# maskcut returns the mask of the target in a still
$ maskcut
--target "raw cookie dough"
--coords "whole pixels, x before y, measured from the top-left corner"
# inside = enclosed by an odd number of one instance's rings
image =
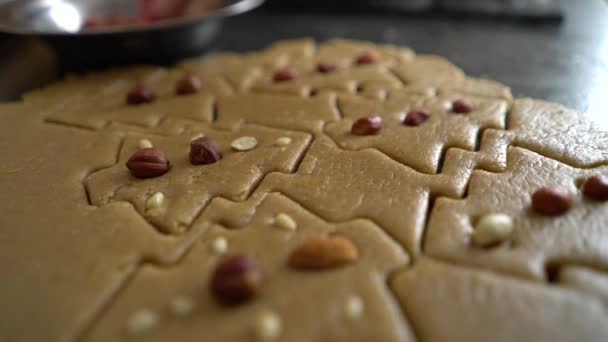
[[[115,163],[120,137],[109,134],[98,134],[84,130],[45,124],[35,113],[37,109],[23,105],[2,105],[0,109],[0,149],[3,160],[0,164],[1,207],[0,224],[0,266],[4,275],[0,289],[2,304],[0,311],[0,341],[68,341],[74,339],[105,305],[143,260],[165,264],[176,262],[188,245],[201,233],[196,229],[179,238],[158,234],[128,203],[120,202],[101,207],[89,204],[83,182],[86,176],[97,169],[109,167]]]
[[[320,93],[334,92],[348,94],[359,93],[360,96],[370,97],[376,99],[381,99],[386,96],[386,92],[391,89],[395,89],[401,87],[401,82],[385,67],[379,65],[361,66],[354,67],[351,69],[338,69],[332,73],[323,74],[316,70],[318,63],[307,61],[308,64],[292,66],[296,71],[298,76],[292,82],[277,82],[273,80],[273,75],[270,74],[253,86],[252,91],[264,93],[281,93],[305,96],[315,96]]]
[[[318,48],[315,55],[297,57],[293,55],[285,65],[297,72],[297,78],[290,82],[274,82],[272,72],[264,74],[253,85],[252,90],[258,92],[275,92],[307,96],[316,93],[324,93],[328,91],[344,93],[353,93],[358,92],[363,96],[375,98],[382,98],[389,89],[399,88],[402,83],[388,68],[390,66],[411,61],[415,55],[409,50],[387,45],[377,46],[369,43],[337,39],[327,42]],[[377,62],[366,65],[357,65],[356,59],[361,55],[371,52],[377,55]],[[316,69],[320,64],[333,65],[337,70],[327,73],[321,73]],[[273,71],[281,70],[278,68]]]
[[[407,63],[403,63],[393,67],[393,72],[409,87],[414,89],[427,88],[436,89],[439,93],[448,92],[455,92],[460,94],[464,94],[511,99],[511,93],[508,87],[490,80],[472,78],[464,75],[464,72],[443,58],[437,56],[419,55],[414,59]]]
[[[169,340],[190,341],[245,341],[259,339],[258,322],[266,311],[278,315],[281,327],[276,340],[299,341],[415,341],[407,322],[397,315],[398,306],[387,291],[386,279],[388,272],[406,263],[408,259],[396,243],[386,236],[378,226],[367,220],[357,220],[334,225],[323,221],[283,195],[270,193],[257,208],[249,223],[237,229],[217,225],[207,231],[180,265],[169,268],[144,266],[90,334],[88,341],[165,341]],[[209,276],[219,259],[232,254],[254,255],[264,274],[263,286],[258,298],[240,308],[225,308],[215,300],[208,289]],[[307,239],[325,236],[329,234],[347,237],[360,249],[360,259],[342,268],[312,272],[292,270],[285,266],[286,260],[293,249]],[[142,309],[151,310],[160,316],[159,323],[144,334],[134,334],[128,327],[129,320]],[[174,313],[170,303],[181,296],[193,302],[192,312],[181,315]],[[290,216],[297,224],[296,231],[289,231],[276,224],[275,217],[281,213]],[[359,314],[349,309],[349,300],[355,296],[363,305]],[[217,239],[225,239],[227,246],[226,251],[218,251],[214,245]],[[370,319],[376,321],[372,327],[361,323]],[[206,212],[216,210],[213,202]]]
[[[505,145],[508,143],[532,150],[545,156],[581,168],[588,168],[608,164],[608,133],[602,130],[593,123],[584,118],[584,114],[576,112],[558,104],[530,99],[522,99],[514,102],[508,121],[508,130],[502,133],[506,139]]]
[[[419,339],[425,341],[453,341],[457,342],[478,341],[579,341],[605,341],[608,337],[608,328],[604,323],[608,317],[608,312],[605,306],[593,296],[569,289],[546,286],[500,276],[490,272],[482,272],[427,260],[421,260],[412,269],[398,274],[394,278],[391,285],[404,308]]]
[[[508,152],[507,168],[504,172],[496,174],[483,171],[474,171],[471,177],[467,197],[463,199],[439,198],[435,203],[427,230],[424,249],[431,257],[445,258],[463,263],[468,263],[523,276],[541,279],[545,277],[545,265],[552,263],[594,264],[603,269],[608,268],[608,231],[602,228],[608,226],[608,204],[584,198],[579,189],[582,183],[591,176],[608,173],[608,166],[588,169],[576,169],[519,147],[511,147]],[[475,247],[470,241],[474,226],[481,216],[489,213],[502,213],[513,217],[515,227],[510,243],[488,249]],[[543,186],[562,185],[575,197],[573,207],[565,214],[558,216],[547,216],[536,213],[530,207],[530,195]]]
[[[329,123],[326,127],[326,131],[342,148],[350,150],[360,150],[366,148],[375,148],[401,163],[410,166],[423,173],[436,173],[441,159],[448,148],[455,147],[468,150],[475,149],[480,131],[489,128],[500,129],[504,128],[508,105],[506,101],[471,97],[421,95],[405,91],[391,92],[390,98],[385,101],[373,101],[354,96],[340,98],[338,105],[345,120]],[[351,126],[356,119],[376,114],[383,118],[384,127],[378,134],[364,137],[351,135]],[[402,122],[409,112],[424,111],[429,115],[429,119],[418,126],[412,127],[405,126]],[[466,114],[453,113],[451,110],[453,101],[464,99],[473,105],[473,111]]]
[[[245,53],[247,54],[224,53],[198,58],[189,59],[179,64],[180,67],[193,74],[203,77],[207,77],[212,76],[224,80],[237,91],[245,91],[251,88],[257,80],[265,75],[270,74],[275,70],[285,66],[293,60],[305,59],[310,58],[314,55],[316,47],[314,41],[306,39],[278,42],[261,52]]]
[[[341,221],[357,218],[368,218],[382,226],[391,236],[404,245],[413,256],[419,253],[429,199],[431,195],[459,196],[464,191],[465,181],[471,170],[466,168],[446,168],[441,175],[436,176],[419,173],[412,169],[399,164],[377,150],[349,151],[342,150],[327,138],[316,138],[295,174],[270,174],[259,187],[258,192],[275,191],[283,193],[316,212],[323,218],[333,221]]]
[[[591,200],[581,194],[581,186],[588,177],[608,173],[608,136],[579,114],[561,106],[533,99],[513,100],[508,87],[493,81],[472,78],[440,56],[416,55],[408,48],[337,39],[317,45],[311,38],[278,42],[259,52],[217,54],[183,61],[174,67],[136,66],[74,77],[25,94],[22,102],[0,106],[0,266],[5,275],[0,283],[0,341],[381,341],[539,341],[606,340],[608,201]],[[559,216],[542,216],[530,210],[530,197],[539,186],[563,184],[574,197],[572,208]],[[132,154],[149,146],[162,150],[172,164],[168,172],[149,179],[136,179],[124,165]],[[190,142],[204,135],[217,143],[224,157],[202,166],[190,164]],[[351,134],[354,121],[370,115],[381,115],[385,125],[372,137]],[[135,106],[126,104],[127,93],[141,83],[155,90],[156,101]],[[202,85],[195,94],[176,96],[177,83],[186,77],[197,77]],[[431,118],[417,127],[401,125],[404,113],[413,110],[429,112]],[[251,263],[224,264],[224,257],[244,253],[261,267],[262,282]],[[228,307],[218,299],[231,292],[250,300]],[[461,99],[474,105],[470,113],[452,113],[452,104]],[[219,267],[236,282],[211,282]],[[498,242],[481,248],[477,243],[498,238]]]
[[[218,109],[217,124],[222,125],[230,125],[241,122],[250,122],[268,126],[312,132],[317,132],[321,131],[325,122],[336,121],[340,118],[336,105],[336,98],[334,94],[328,94],[313,98],[303,98],[292,96],[281,97],[276,95],[266,94],[242,94],[241,96],[220,98],[217,105]]]
[[[101,170],[90,175],[85,181],[91,202],[95,205],[102,206],[112,202],[130,202],[142,216],[155,225],[162,232],[174,234],[186,231],[198,214],[210,199],[217,196],[225,197],[235,200],[244,200],[268,172],[292,172],[310,140],[310,134],[245,125],[233,131],[217,130],[205,125],[190,125],[187,132],[174,136],[128,136],[121,147],[118,162],[112,167]],[[171,163],[171,169],[164,176],[143,180],[131,176],[125,164],[131,155],[140,148],[139,144],[142,139],[148,140],[157,148],[164,152]],[[222,159],[212,164],[204,165],[192,165],[188,157],[188,150],[195,134],[201,134],[217,143],[223,155]],[[238,151],[231,147],[231,143],[241,137],[255,137],[258,144],[248,151]],[[146,208],[147,200],[157,192],[161,192],[166,199],[158,208]],[[287,137],[292,140],[288,146],[280,146],[275,142],[282,137]]]
[[[25,102],[41,106],[41,113],[47,121],[63,125],[94,129],[100,129],[111,123],[115,122],[147,127],[152,127],[159,124],[163,119],[170,117],[187,118],[200,121],[209,122],[213,119],[213,103],[211,95],[221,95],[230,94],[228,89],[213,89],[213,82],[207,82],[203,79],[203,86],[199,94],[178,97],[175,93],[175,83],[187,74],[179,69],[170,70],[154,67],[141,67],[133,70],[117,70],[111,73],[112,77],[97,76],[97,75],[70,79],[64,84],[53,85],[25,96]],[[156,98],[153,102],[139,105],[126,105],[126,94],[134,87],[141,84],[148,86],[155,91]]]
[[[583,266],[573,265],[563,265],[557,272],[557,281],[563,286],[581,290],[598,296],[606,303],[608,303],[608,276],[602,271]]]

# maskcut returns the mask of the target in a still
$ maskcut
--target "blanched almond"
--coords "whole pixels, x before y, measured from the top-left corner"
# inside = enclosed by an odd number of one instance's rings
[[[306,241],[293,251],[289,259],[289,266],[296,269],[325,269],[338,267],[352,262],[358,259],[359,253],[355,245],[349,240],[343,237],[334,236],[325,238],[313,239]]]

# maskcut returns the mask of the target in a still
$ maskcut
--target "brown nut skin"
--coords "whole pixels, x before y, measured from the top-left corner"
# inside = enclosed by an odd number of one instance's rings
[[[137,178],[152,178],[160,176],[169,171],[170,167],[170,163],[169,161],[161,150],[154,148],[145,148],[137,151],[130,157],[126,164],[132,175]]]
[[[354,122],[351,129],[351,133],[354,135],[364,136],[371,135],[375,135],[379,133],[383,127],[383,121],[382,117],[378,116],[370,116],[361,118]]]
[[[338,69],[337,65],[328,63],[319,63],[317,66],[317,71],[320,73],[326,74],[334,72]]]
[[[367,65],[376,63],[379,59],[379,55],[374,51],[367,51],[358,56],[355,62],[358,65]]]
[[[532,196],[532,208],[539,214],[554,216],[564,214],[572,207],[573,202],[573,198],[567,189],[561,186],[549,186],[538,189]]]
[[[192,165],[205,165],[214,163],[222,159],[222,154],[220,150],[219,145],[213,140],[206,137],[202,137],[191,141],[190,145],[190,149],[189,158]]]
[[[176,95],[181,95],[179,96],[194,94],[199,92],[202,87],[201,79],[196,76],[192,75],[188,75],[182,79],[177,82],[176,87]]]
[[[597,175],[590,178],[584,183],[582,190],[583,194],[587,197],[594,200],[599,201],[608,201],[608,174],[600,174],[602,175]]]
[[[406,126],[415,127],[419,126],[428,120],[430,116],[427,112],[423,111],[412,111],[408,113],[407,113],[406,117],[403,119],[402,123]]]
[[[359,252],[355,245],[349,240],[343,237],[337,236],[307,240],[295,249],[290,256],[288,263],[291,268],[303,270],[316,270],[334,268],[342,266],[356,261],[359,257]]]
[[[474,109],[473,105],[468,101],[463,99],[455,100],[452,104],[452,113],[461,114],[467,114],[473,111]]]
[[[298,73],[295,69],[287,67],[283,69],[276,71],[273,77],[273,81],[276,82],[283,82],[293,80],[297,78],[298,77]]]
[[[233,255],[222,259],[216,268],[212,276],[211,283],[211,294],[222,304],[228,306],[234,306],[246,303],[255,297],[261,287],[263,276],[259,266],[253,258],[242,255]]]
[[[127,95],[126,101],[128,105],[139,105],[152,102],[156,99],[156,95],[153,89],[145,85],[137,85],[131,89]]]

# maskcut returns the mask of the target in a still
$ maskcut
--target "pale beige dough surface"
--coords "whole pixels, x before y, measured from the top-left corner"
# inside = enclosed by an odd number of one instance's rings
[[[398,88],[402,85],[401,80],[394,75],[388,67],[394,65],[411,61],[414,57],[413,52],[407,49],[403,49],[388,45],[376,45],[364,42],[336,39],[327,42],[316,49],[309,49],[312,53],[308,55],[293,56],[283,65],[293,69],[297,72],[298,78],[290,82],[273,82],[274,73],[278,68],[264,73],[256,81],[252,88],[254,92],[282,93],[307,96],[312,92],[323,93],[329,91],[341,93],[353,93],[358,92],[363,96],[379,99],[383,97],[388,90]],[[371,65],[356,65],[356,60],[360,55],[372,51],[378,55],[378,62]],[[335,65],[337,70],[328,74],[324,74],[317,71],[317,67],[320,63]]]
[[[191,125],[187,132],[174,136],[151,136],[141,135],[128,137],[121,146],[118,162],[112,167],[101,170],[90,175],[85,182],[92,204],[100,206],[117,201],[132,203],[140,214],[156,226],[162,232],[176,234],[185,232],[201,210],[213,197],[220,196],[236,200],[244,200],[268,172],[292,172],[301,155],[309,144],[310,138],[309,134],[252,126],[243,126],[233,131],[217,130],[205,125]],[[125,166],[126,161],[139,149],[138,143],[142,139],[147,139],[157,148],[163,151],[171,163],[171,169],[163,176],[144,180],[133,177]],[[215,163],[206,165],[191,165],[188,154],[193,135],[199,133],[217,142],[223,155],[222,159]],[[257,139],[257,146],[249,151],[236,151],[231,146],[231,141],[241,137],[253,137]],[[145,206],[148,198],[158,192],[164,193],[165,200],[161,207],[150,210]],[[275,141],[281,137],[289,137],[293,141],[287,146],[278,146]]]
[[[169,340],[190,341],[238,341],[257,340],[256,323],[262,313],[269,311],[276,313],[281,319],[281,332],[277,340],[301,341],[414,341],[407,322],[397,314],[398,305],[388,293],[386,279],[389,272],[407,263],[408,259],[397,244],[384,234],[378,226],[364,219],[336,224],[327,223],[283,195],[270,193],[258,206],[249,207],[255,212],[241,228],[231,230],[216,224],[206,232],[179,266],[164,269],[153,266],[143,266],[113,306],[90,333],[88,341],[165,341]],[[218,260],[225,256],[213,250],[213,241],[219,237],[227,240],[227,254],[255,255],[264,273],[264,285],[258,297],[252,303],[236,308],[225,308],[216,302],[208,290],[209,276]],[[360,248],[361,259],[351,265],[336,269],[313,272],[299,271],[287,268],[285,264],[290,252],[300,243],[310,238],[322,237],[332,234],[348,237]],[[160,314],[159,324],[138,337],[130,335],[124,322],[144,307]],[[171,313],[170,302],[181,295],[191,299],[196,305],[191,313],[181,317]],[[358,296],[364,303],[365,311],[362,317],[354,319],[348,316],[347,303],[351,296]],[[298,228],[294,233],[276,226],[272,220],[280,213],[288,214],[297,222]],[[227,203],[212,203],[206,211],[212,213]],[[374,325],[364,324],[373,319]]]
[[[387,90],[400,88],[401,82],[392,74],[388,68],[381,65],[366,65],[360,66],[344,67],[328,74],[319,73],[316,69],[318,63],[307,61],[307,64],[297,64],[293,67],[297,72],[300,77],[290,82],[277,82],[273,81],[273,74],[269,74],[259,80],[258,84],[253,86],[252,91],[258,93],[268,93],[287,94],[305,96],[314,96],[319,93],[334,92],[346,94],[350,94],[359,93],[360,96],[369,97],[376,99],[381,99],[386,96]]]
[[[416,89],[425,88],[435,89],[438,93],[451,92],[473,95],[511,99],[511,93],[508,87],[492,80],[479,79],[468,77],[458,68],[442,57],[427,55],[419,55],[414,59],[406,63],[402,63],[392,68],[394,73],[409,87]]]
[[[47,121],[64,125],[95,129],[100,129],[111,123],[121,123],[147,127],[154,127],[167,117],[184,118],[207,122],[212,121],[213,111],[212,95],[223,95],[230,94],[230,90],[218,85],[214,79],[202,78],[205,85],[199,94],[187,96],[176,96],[175,91],[175,83],[187,74],[179,70],[169,70],[153,67],[140,67],[132,70],[119,69],[109,74],[114,77],[90,76],[79,79],[71,79],[64,84],[52,85],[40,91],[25,95],[25,102],[40,106],[42,114]],[[133,106],[127,106],[126,101],[126,94],[137,84],[145,84],[155,91],[157,98],[151,103]]]
[[[531,99],[513,100],[508,87],[493,81],[472,78],[440,56],[415,55],[410,49],[339,39],[318,44],[308,38],[277,43],[259,52],[219,54],[185,61],[172,68],[140,66],[75,77],[26,94],[22,103],[0,105],[0,267],[5,275],[0,283],[0,341],[257,341],[256,323],[264,312],[273,312],[281,323],[275,341],[470,341],[475,340],[608,341],[606,327],[608,202],[589,202],[578,190],[586,177],[608,172],[608,135],[578,114],[559,105]],[[209,279],[223,253],[251,253],[261,265],[266,276],[257,298],[236,308],[222,307],[209,293]],[[287,265],[288,256],[303,240],[335,234],[351,239],[362,255],[347,266],[331,270],[295,271]],[[482,250],[470,244],[471,229],[480,215],[503,211],[515,220],[514,236],[501,246]],[[124,164],[144,139],[165,152],[173,166],[167,174],[153,179],[134,179]],[[575,196],[574,208],[562,216],[542,217],[529,211],[530,193],[549,183],[565,184]],[[202,133],[218,142],[225,157],[215,164],[194,166],[188,162],[189,141]],[[354,119],[373,114],[382,115],[386,125],[377,136],[352,136],[349,132]],[[159,98],[151,104],[126,106],[127,91],[139,83],[153,88]],[[411,109],[431,111],[431,119],[419,127],[403,127],[399,122],[402,113]],[[187,96],[175,96],[176,82],[189,74],[201,78],[201,92]],[[464,116],[448,113],[446,103],[459,99],[471,100],[477,110]],[[259,141],[254,149],[241,153],[230,148],[233,140],[247,135]],[[277,83],[270,81],[276,71],[290,66],[300,74],[292,81]],[[376,64],[359,66],[355,59],[371,50],[379,55]],[[314,70],[320,62],[337,64],[340,70],[323,76]],[[279,227],[275,216],[288,213],[297,227]],[[148,208],[145,203],[159,191],[164,197],[158,208]],[[135,323],[146,328],[137,334],[128,328]]]
[[[398,274],[392,280],[391,285],[404,308],[419,339],[425,341],[556,341],[605,341],[608,337],[608,329],[605,324],[608,314],[605,306],[593,296],[560,287],[549,287],[501,276],[491,272],[483,272],[424,259],[420,261],[411,269]]]
[[[178,65],[192,74],[206,77],[210,75],[224,80],[234,89],[238,91],[246,91],[253,87],[256,82],[265,75],[274,73],[274,71],[287,65],[293,60],[309,58],[314,55],[316,47],[314,41],[306,39],[277,42],[263,51],[243,54],[229,53],[223,53],[203,58],[195,58],[187,60]]]
[[[0,201],[1,205],[0,226],[0,266],[4,275],[0,289],[2,304],[0,311],[0,341],[55,341],[72,340],[119,289],[122,284],[143,260],[161,263],[173,263],[183,254],[185,247],[200,233],[196,230],[179,238],[160,235],[129,204],[122,202],[100,207],[88,204],[86,192],[82,182],[92,171],[114,165],[120,138],[109,134],[98,134],[71,128],[53,126],[42,123],[34,108],[23,105],[5,105],[0,108],[0,149],[3,160],[0,166]]]
[[[315,132],[321,131],[325,122],[339,120],[339,114],[336,105],[336,98],[334,94],[327,94],[310,99],[293,96],[282,97],[270,94],[242,94],[241,96],[220,98],[217,105],[218,109],[217,125],[231,125],[235,123],[248,122],[275,127]]]
[[[404,245],[413,256],[419,253],[430,194],[439,195],[458,196],[464,189],[463,180],[467,173],[467,169],[448,169],[438,177],[419,173],[394,161],[376,150],[350,151],[341,150],[329,138],[316,138],[295,174],[269,174],[261,184],[257,192],[276,191],[283,193],[330,221],[342,221],[357,218],[366,218],[378,223],[395,239]]]
[[[426,96],[405,91],[391,92],[390,98],[385,101],[366,100],[356,96],[341,97],[338,104],[344,119],[338,122],[332,122],[326,126],[326,131],[342,148],[350,150],[360,150],[366,148],[375,148],[398,161],[424,173],[436,173],[441,159],[448,148],[455,147],[467,150],[475,150],[479,131],[489,128],[500,129],[504,128],[508,105],[506,101],[471,97],[449,96]],[[366,117],[372,115],[378,115],[383,118],[384,127],[379,134],[365,137],[355,136],[350,133],[353,122],[362,117]],[[424,111],[429,114],[429,119],[416,128],[403,125],[402,120],[411,111]],[[473,105],[474,110],[467,114],[451,113],[452,102],[464,98]]]
[[[604,302],[608,302],[608,276],[600,270],[595,269],[583,266],[573,265],[565,265],[558,270],[557,277],[557,281],[564,286],[584,291],[599,296]]]
[[[511,144],[535,151],[545,156],[577,167],[588,168],[595,166],[608,164],[608,133],[602,130],[592,122],[585,119],[584,114],[568,109],[558,104],[530,99],[515,100],[509,119],[509,130],[503,133]]]
[[[435,203],[427,231],[424,249],[430,256],[468,263],[523,276],[543,279],[545,275],[545,265],[549,263],[564,262],[591,264],[604,268],[608,267],[608,232],[604,229],[608,224],[608,207],[605,203],[593,201],[583,197],[579,190],[581,183],[593,175],[607,173],[608,167],[577,169],[520,148],[513,147],[508,150],[507,168],[504,172],[495,174],[484,171],[474,171],[470,181],[467,198],[463,199],[440,198]],[[481,216],[489,213],[506,213],[514,219],[515,229],[510,243],[491,249],[475,248],[470,240],[474,225]],[[539,188],[553,185],[565,186],[575,199],[573,207],[567,214],[556,217],[540,215],[530,209],[530,195]]]

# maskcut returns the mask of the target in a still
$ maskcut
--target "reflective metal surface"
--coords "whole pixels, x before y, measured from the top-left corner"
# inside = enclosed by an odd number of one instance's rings
[[[0,0],[0,31],[20,34],[53,35],[67,34],[74,35],[115,34],[143,31],[169,29],[204,21],[211,18],[216,19],[243,13],[255,8],[265,1],[263,0],[164,0],[168,4],[184,4],[179,12],[171,13],[163,17],[154,17],[141,15],[147,5],[156,2],[163,3],[157,0]],[[92,19],[101,19],[112,23],[107,25],[100,25],[88,26]]]
[[[222,20],[228,17],[249,11],[262,4],[265,0],[0,0],[0,32],[40,37],[52,47],[60,62],[60,71],[81,71],[123,64],[149,63],[158,64],[169,64],[186,57],[203,53],[218,34]]]

